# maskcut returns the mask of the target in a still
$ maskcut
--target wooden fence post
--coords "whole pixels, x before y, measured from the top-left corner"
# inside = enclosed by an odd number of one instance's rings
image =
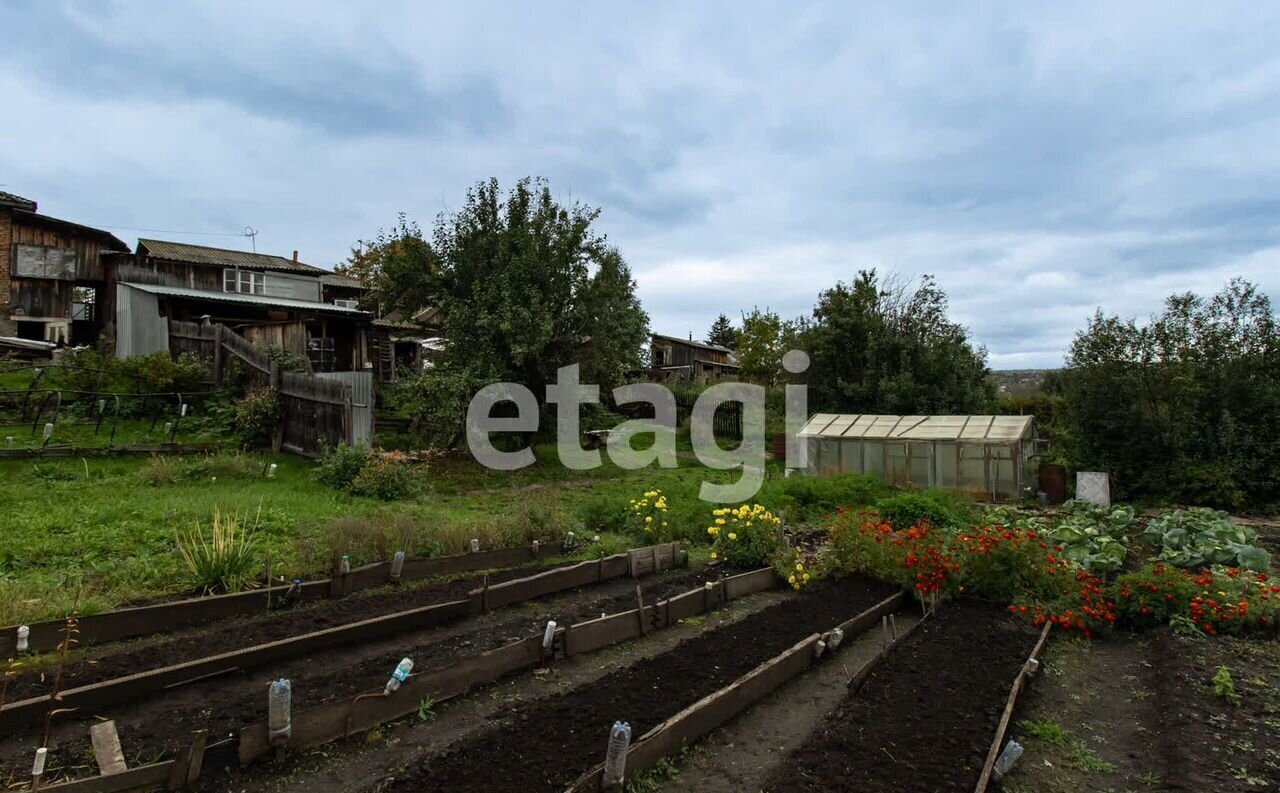
[[[222,386],[224,376],[225,356],[223,348],[223,341],[224,325],[218,323],[214,325],[214,334],[215,342],[214,347],[213,372],[215,386]]]
[[[280,453],[282,446],[285,427],[288,420],[288,413],[281,390],[282,380],[282,374],[279,364],[271,360],[269,374],[269,386],[275,392],[280,405],[280,417],[272,438],[272,453]]]

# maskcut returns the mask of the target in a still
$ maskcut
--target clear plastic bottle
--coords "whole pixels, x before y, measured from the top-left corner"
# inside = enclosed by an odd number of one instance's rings
[[[1010,740],[999,756],[993,768],[993,778],[998,781],[1012,769],[1023,753],[1023,748],[1016,740]]]
[[[631,728],[627,722],[616,721],[611,728],[605,762],[604,775],[604,782],[606,786],[613,785],[620,785],[624,781],[626,766],[626,757],[631,737]]]
[[[389,695],[397,691],[400,687],[409,677],[413,668],[413,661],[407,657],[402,659],[393,672],[384,689],[384,695]]]
[[[393,557],[390,570],[390,579],[397,582],[400,580],[405,560],[405,552],[401,551],[396,551]]]
[[[23,625],[17,628],[16,649],[18,653],[26,652],[29,648],[30,626]]]
[[[843,631],[838,626],[831,631],[829,638],[828,645],[830,649],[834,650],[838,648],[842,642],[844,637]]]
[[[351,568],[349,556],[344,554],[341,558],[339,568],[339,572],[344,575],[350,573]]]
[[[543,642],[543,649],[549,650],[553,647],[555,633],[557,626],[556,620],[549,620],[544,631]]]
[[[279,679],[271,683],[269,689],[269,699],[268,720],[269,742],[273,745],[286,743],[291,735],[291,682],[287,679]]]

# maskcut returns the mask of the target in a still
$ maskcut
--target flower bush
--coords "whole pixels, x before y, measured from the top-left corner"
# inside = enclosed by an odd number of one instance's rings
[[[805,554],[796,548],[777,551],[774,556],[774,567],[779,576],[793,589],[799,591],[822,577],[822,570],[818,561],[814,556]]]
[[[236,403],[235,420],[235,428],[243,444],[250,446],[268,445],[281,419],[281,406],[278,392],[269,388],[262,388],[250,392]]]
[[[1186,618],[1204,633],[1237,635],[1274,630],[1280,617],[1280,585],[1267,574],[1236,567],[1215,567],[1199,571],[1187,571],[1157,561],[1138,572],[1119,577],[1116,583],[1119,608],[1126,621],[1137,627],[1149,627],[1177,619]]]
[[[629,501],[628,526],[635,533],[645,535],[646,539],[656,542],[665,541],[670,535],[667,501],[661,490],[653,489],[644,492],[640,499],[633,499]]]
[[[416,495],[421,487],[413,463],[401,452],[385,452],[371,456],[351,483],[350,492],[355,495],[375,497],[387,501],[399,500]]]
[[[744,504],[738,507],[714,509],[712,513],[712,523],[707,529],[707,533],[713,541],[712,558],[722,560],[729,566],[737,568],[753,569],[770,564],[781,545],[781,519],[760,504]]]

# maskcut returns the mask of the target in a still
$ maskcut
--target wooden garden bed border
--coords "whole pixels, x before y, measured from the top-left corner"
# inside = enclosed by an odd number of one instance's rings
[[[1053,623],[1047,622],[1027,659],[1023,664],[1011,687],[1007,702],[999,722],[980,776],[975,789],[975,793],[985,793],[990,783],[995,764],[1001,751],[1004,738],[1019,695],[1032,673],[1031,667],[1038,664],[1038,658],[1048,639]]]
[[[440,603],[325,629],[314,632],[63,691],[58,696],[59,707],[74,710],[108,706],[202,679],[259,666],[263,664],[332,646],[381,638],[404,631],[428,628],[455,618],[622,576],[628,572],[628,559],[625,553],[596,560],[591,560],[469,592],[467,599]],[[9,703],[0,708],[0,729],[13,729],[35,722],[44,717],[50,705],[50,697],[44,696]],[[668,544],[668,558],[673,566],[678,556],[678,544]]]
[[[103,643],[163,632],[184,626],[265,610],[270,596],[280,597],[287,588],[284,584],[227,595],[192,598],[121,609],[77,618],[80,643]],[[549,543],[535,554],[531,546],[491,550],[450,556],[411,559],[404,561],[401,582],[443,575],[511,566],[564,552],[561,543]],[[390,562],[379,562],[354,569],[347,575],[303,582],[299,600],[307,601],[340,596],[391,583]],[[32,652],[55,651],[63,638],[66,620],[60,619],[30,624],[29,646]],[[17,625],[0,628],[0,658],[16,654]]]
[[[652,605],[557,629],[551,652],[543,651],[541,634],[483,653],[463,658],[446,667],[411,676],[393,697],[356,698],[319,705],[293,714],[290,748],[297,749],[328,743],[416,713],[421,702],[427,699],[437,703],[463,694],[476,686],[492,683],[504,676],[557,659],[582,654],[638,638],[644,634],[712,609],[731,599],[774,588],[778,577],[770,567],[723,579],[711,589],[700,588]],[[266,721],[244,727],[239,734],[240,763],[244,767],[271,754]]]
[[[650,730],[631,746],[627,754],[626,771],[628,777],[653,768],[662,758],[673,755],[686,745],[702,738],[772,693],[819,661],[815,645],[831,636],[829,632],[812,634],[779,655],[766,661],[729,685],[706,696]],[[905,601],[905,593],[899,592],[885,599],[838,626],[844,633],[845,642],[870,629],[885,616],[901,609]],[[602,789],[604,767],[602,763],[572,782],[564,793],[596,793]],[[894,640],[859,670],[854,680],[862,679],[921,623],[923,619]],[[601,740],[602,754],[605,741]]]

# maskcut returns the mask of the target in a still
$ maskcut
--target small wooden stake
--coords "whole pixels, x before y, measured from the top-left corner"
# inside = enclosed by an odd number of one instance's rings
[[[271,609],[272,572],[272,555],[269,550],[266,555],[265,565],[266,581],[266,603],[267,611]]]
[[[489,575],[484,573],[482,581],[482,611],[487,612],[488,608]]]
[[[890,614],[889,617],[889,622],[892,640],[896,641],[897,637],[896,626],[896,614]]]
[[[91,725],[89,730],[93,752],[102,776],[118,774],[128,770],[122,751],[114,720]]]
[[[645,623],[645,608],[640,585],[636,585],[635,590],[636,595],[639,630],[642,636],[646,635],[647,631]]]

